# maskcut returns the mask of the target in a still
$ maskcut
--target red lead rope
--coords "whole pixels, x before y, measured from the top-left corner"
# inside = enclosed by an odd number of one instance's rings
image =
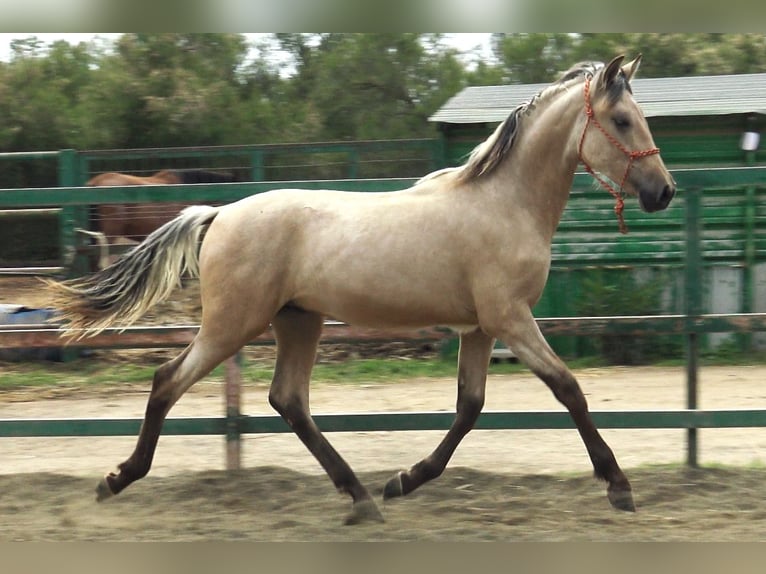
[[[578,155],[587,172],[599,182],[615,199],[615,205],[614,210],[617,215],[620,233],[625,234],[629,231],[623,217],[624,203],[623,187],[626,181],[635,159],[657,154],[661,151],[656,147],[640,151],[630,151],[608,132],[604,128],[596,118],[591,105],[590,94],[590,77],[587,77],[584,87],[585,113],[588,118],[581,136],[578,149]],[[601,131],[610,142],[628,158],[627,166],[617,191],[610,183],[598,175],[585,160],[582,153],[586,132],[591,123]]]

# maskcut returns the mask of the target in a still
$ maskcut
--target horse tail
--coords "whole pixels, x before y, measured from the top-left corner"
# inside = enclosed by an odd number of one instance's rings
[[[90,275],[61,282],[46,280],[51,293],[51,305],[58,311],[57,318],[65,322],[65,336],[80,338],[94,335],[118,323],[123,327],[128,327],[155,305],[166,299],[179,284],[184,272],[195,278],[199,275],[199,259],[198,248],[203,232],[218,214],[220,208],[207,206],[193,206],[185,209],[179,215],[150,234],[145,240],[109,266]]]

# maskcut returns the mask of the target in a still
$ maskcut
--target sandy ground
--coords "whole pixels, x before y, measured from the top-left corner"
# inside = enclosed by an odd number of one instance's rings
[[[591,478],[589,462],[576,431],[474,431],[464,440],[444,475],[403,500],[384,504],[385,524],[356,527],[339,526],[348,507],[302,444],[291,434],[246,436],[243,445],[243,471],[225,473],[223,438],[162,436],[151,474],[108,503],[95,504],[92,490],[100,476],[131,453],[134,438],[0,439],[3,459],[0,477],[0,540],[193,540],[206,539],[295,540],[506,540],[608,540],[614,538],[640,540],[758,540],[766,538],[766,473],[760,464],[766,456],[766,429],[713,429],[700,431],[700,459],[703,464],[722,463],[739,469],[633,468],[638,466],[683,462],[685,455],[685,432],[680,430],[606,430],[602,433],[633,482],[639,513],[629,516],[608,508],[602,486]],[[684,375],[682,369],[648,368],[604,368],[576,372],[593,410],[684,408]],[[313,413],[453,410],[455,391],[453,380],[437,379],[388,384],[318,385],[312,388]],[[408,467],[432,450],[443,433],[429,432],[333,433],[328,437],[378,497],[385,480],[398,469]],[[38,399],[28,390],[0,396],[0,418],[142,417],[147,391],[131,386]],[[701,374],[700,408],[759,408],[766,404],[766,366],[704,368]],[[529,375],[490,376],[486,410],[556,410],[560,408],[544,385]],[[224,409],[222,384],[202,381],[181,399],[170,416],[220,416]],[[244,388],[243,411],[248,414],[271,413],[265,384]]]
[[[589,471],[590,464],[578,435],[574,430],[484,431],[471,432],[456,452],[452,464],[495,472],[535,472]],[[133,437],[110,438],[46,438],[2,439],[4,461],[0,473],[47,471],[79,475],[97,475],[109,470],[132,451]],[[333,384],[314,385],[311,392],[312,413],[426,411],[454,411],[455,383],[450,379],[424,379],[404,383],[343,385]],[[593,410],[650,410],[685,408],[684,370],[677,368],[632,368],[585,369],[576,373]],[[149,385],[100,390],[72,391],[72,396],[58,394],[56,399],[35,400],[37,390],[0,394],[0,418],[93,418],[142,417]],[[407,467],[429,453],[441,438],[442,431],[405,432],[333,433],[331,441],[357,471]],[[700,408],[760,408],[766,404],[766,367],[708,367],[701,371]],[[686,431],[604,429],[602,433],[623,467],[684,461]],[[162,437],[152,471],[155,476],[224,468],[223,437]],[[700,431],[700,462],[745,465],[766,461],[766,429],[707,429]],[[562,410],[545,386],[530,374],[509,376],[489,375],[485,410]],[[324,472],[293,434],[245,436],[243,443],[243,466],[277,465],[308,473]],[[224,412],[223,386],[219,383],[202,381],[190,390],[171,411],[170,417],[222,416]],[[274,414],[267,400],[267,385],[244,385],[242,407],[244,414]]]

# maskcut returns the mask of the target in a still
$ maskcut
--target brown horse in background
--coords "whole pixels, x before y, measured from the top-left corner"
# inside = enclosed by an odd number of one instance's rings
[[[93,267],[104,268],[109,262],[109,246],[126,243],[122,238],[139,242],[145,239],[149,234],[177,216],[180,211],[192,204],[179,202],[161,202],[157,203],[123,204],[103,204],[94,206],[90,214],[91,231],[79,230],[93,238],[100,248],[98,265]],[[138,176],[115,172],[102,173],[87,181],[85,185],[91,187],[214,183],[227,183],[239,180],[231,174],[193,169],[191,170],[163,170],[149,176]]]
[[[124,204],[103,204],[96,207],[93,219],[96,230],[104,234],[112,244],[115,237],[124,237],[137,241],[141,241],[152,232],[178,215],[183,208],[188,207],[191,203],[169,202],[158,203]],[[224,183],[238,181],[233,175],[203,170],[162,170],[150,176],[143,177],[114,172],[103,173],[92,178],[85,185],[90,187],[146,185],[191,184],[206,183]]]

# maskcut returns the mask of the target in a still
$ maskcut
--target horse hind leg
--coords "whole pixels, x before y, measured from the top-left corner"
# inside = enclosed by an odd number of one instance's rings
[[[382,522],[383,518],[368,491],[360,482],[351,468],[320,431],[310,414],[309,405],[309,382],[323,323],[322,315],[293,308],[285,308],[277,314],[272,323],[277,343],[277,357],[273,379],[269,394],[269,402],[284,419],[321,465],[339,491],[351,495],[353,503],[351,513],[344,523],[351,524],[373,521]]]
[[[163,424],[169,410],[188,389],[221,362],[235,353],[250,339],[255,336],[234,336],[236,329],[230,331],[230,336],[208,336],[203,323],[203,327],[190,345],[178,356],[159,367],[155,373],[151,390],[135,449],[128,459],[118,465],[118,473],[108,473],[99,483],[96,489],[96,500],[101,501],[119,493],[132,483],[146,475],[150,469]],[[261,330],[265,330],[267,322]]]
[[[434,451],[407,471],[402,471],[388,481],[384,488],[384,499],[406,495],[425,483],[441,475],[460,442],[473,427],[484,404],[487,373],[494,339],[478,329],[461,335],[458,365],[458,384],[456,416],[447,434]]]

